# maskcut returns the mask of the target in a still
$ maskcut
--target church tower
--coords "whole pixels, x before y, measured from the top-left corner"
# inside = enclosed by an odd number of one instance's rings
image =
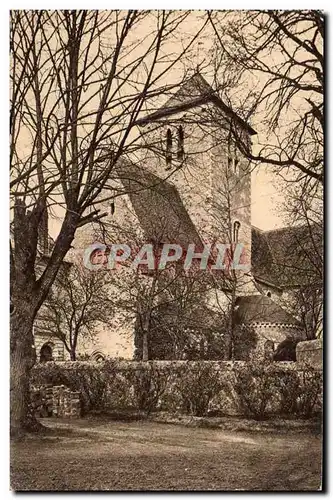
[[[248,148],[251,143],[251,138],[256,132],[227,106],[223,102],[199,73],[195,73],[191,78],[184,82],[176,93],[160,109],[138,121],[144,146],[143,151],[142,164],[160,178],[165,179],[176,187],[184,205],[203,242],[216,243],[242,243],[245,247],[247,261],[250,263],[251,253],[251,176],[249,162],[240,152],[239,144],[244,143]]]

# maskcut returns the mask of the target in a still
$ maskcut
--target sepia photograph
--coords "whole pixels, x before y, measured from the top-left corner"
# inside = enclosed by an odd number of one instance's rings
[[[83,10],[14,9],[9,11],[10,225],[10,318],[9,339],[10,419],[10,489],[15,492],[236,492],[321,492],[323,488],[324,179],[324,42],[326,15],[323,10]]]

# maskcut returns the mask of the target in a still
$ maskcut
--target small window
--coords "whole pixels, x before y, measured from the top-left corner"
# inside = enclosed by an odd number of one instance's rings
[[[267,292],[267,297],[269,297],[270,299],[271,295],[271,292],[269,292],[271,291]]]
[[[166,137],[166,160],[167,168],[168,170],[171,166],[172,158],[172,134],[170,129],[168,127]]]
[[[229,156],[228,159],[228,167],[229,171],[233,173],[234,175],[238,175],[239,171],[239,160],[232,156]]]
[[[241,225],[239,221],[235,221],[233,227],[233,241],[234,243],[238,243],[239,231]]]
[[[115,211],[115,202],[113,199],[110,204],[110,214],[113,215],[114,215]]]
[[[177,159],[179,161],[183,161],[184,159],[184,133],[183,128],[184,127],[180,126],[178,128],[178,140]]]
[[[237,175],[238,175],[239,171],[239,160],[235,158],[234,161],[234,174]]]

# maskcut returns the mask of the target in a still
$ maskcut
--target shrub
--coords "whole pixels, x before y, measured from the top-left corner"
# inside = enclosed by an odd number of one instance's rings
[[[109,381],[105,404],[105,409],[120,410],[126,411],[131,410],[136,407],[135,401],[133,399],[133,389],[130,378],[129,374],[131,370],[119,370],[115,375],[112,380]]]
[[[188,362],[179,369],[175,383],[175,388],[179,393],[181,397],[183,405],[183,408],[186,412],[196,416],[205,416],[208,412],[210,402],[221,392],[223,385],[221,381],[219,372],[215,366],[204,361]]]
[[[239,409],[245,416],[260,420],[267,418],[271,404],[276,397],[276,389],[274,368],[272,364],[263,364],[259,362],[249,362],[235,372],[235,378],[234,389],[238,398]]]
[[[293,371],[284,371],[280,369],[275,372],[275,386],[280,400],[279,413],[283,415],[293,415],[307,418],[311,418],[315,411],[321,406],[320,399],[322,384],[322,374],[310,367],[306,366],[301,370]]]
[[[256,363],[248,363],[239,370],[235,371],[235,380],[234,389],[237,395],[240,410],[245,416],[254,418],[258,420],[263,420],[273,413],[281,415],[292,415],[309,419],[320,406],[320,399],[322,384],[322,374],[310,367],[305,367],[301,370],[290,371],[277,366],[273,363],[266,365]]]
[[[158,366],[148,362],[143,364],[138,368],[129,372],[130,381],[133,388],[133,394],[136,406],[140,411],[144,411],[148,416],[152,411],[156,410],[167,387],[169,379],[169,370]]]
[[[299,374],[297,371],[291,371],[287,372],[282,370],[275,371],[275,385],[279,394],[280,402],[279,409],[279,413],[283,415],[292,415],[298,413],[298,398],[301,392],[301,382]]]
[[[95,410],[140,410],[148,415],[154,410],[179,411],[197,416],[206,416],[212,409],[217,415],[226,410],[228,414],[240,414],[244,416],[261,420],[273,414],[299,416],[303,418],[309,418],[320,409],[321,401],[322,373],[305,366],[295,365],[295,369],[289,364],[275,363],[265,364],[240,362],[176,361],[172,362],[160,361],[139,362],[108,360],[101,363],[85,362],[50,362],[36,365],[32,370],[31,384],[37,389],[42,386],[64,385],[73,391],[79,391],[83,413]]]
[[[301,389],[297,399],[297,414],[306,418],[310,418],[314,414],[316,410],[321,410],[322,382],[323,384],[322,372],[317,371],[310,367],[306,367],[302,372]]]
[[[276,361],[296,361],[296,348],[298,341],[291,339],[288,338],[284,340],[278,345],[276,350],[273,355],[273,360]]]

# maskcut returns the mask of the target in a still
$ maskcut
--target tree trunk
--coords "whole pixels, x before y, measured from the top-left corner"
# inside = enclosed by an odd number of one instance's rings
[[[70,360],[72,361],[76,361],[76,353],[74,349],[73,348],[70,352]]]
[[[33,324],[36,314],[43,303],[54,281],[65,256],[73,240],[80,215],[67,211],[63,222],[61,231],[57,239],[51,256],[45,269],[40,262],[39,266],[44,270],[37,284],[36,273],[37,265],[36,261],[38,236],[38,226],[41,214],[45,208],[45,200],[41,196],[32,212],[26,213],[24,202],[18,200],[14,212],[14,253],[12,257],[11,280],[11,301],[14,309],[11,316],[10,343],[10,423],[12,435],[19,434],[25,431],[35,431],[42,427],[29,409],[30,397],[29,385],[30,377],[30,372],[36,360],[33,335]]]
[[[142,338],[142,361],[147,361],[149,360],[149,356],[148,339],[148,332],[145,328],[143,331]]]
[[[27,308],[22,304],[20,312],[15,309],[11,323],[10,356],[10,427],[11,435],[18,435],[25,431],[33,431],[42,427],[35,418],[29,408],[30,398],[30,389],[29,385],[30,375],[30,371],[35,362],[36,356],[33,341],[33,318],[31,312],[29,316]]]

